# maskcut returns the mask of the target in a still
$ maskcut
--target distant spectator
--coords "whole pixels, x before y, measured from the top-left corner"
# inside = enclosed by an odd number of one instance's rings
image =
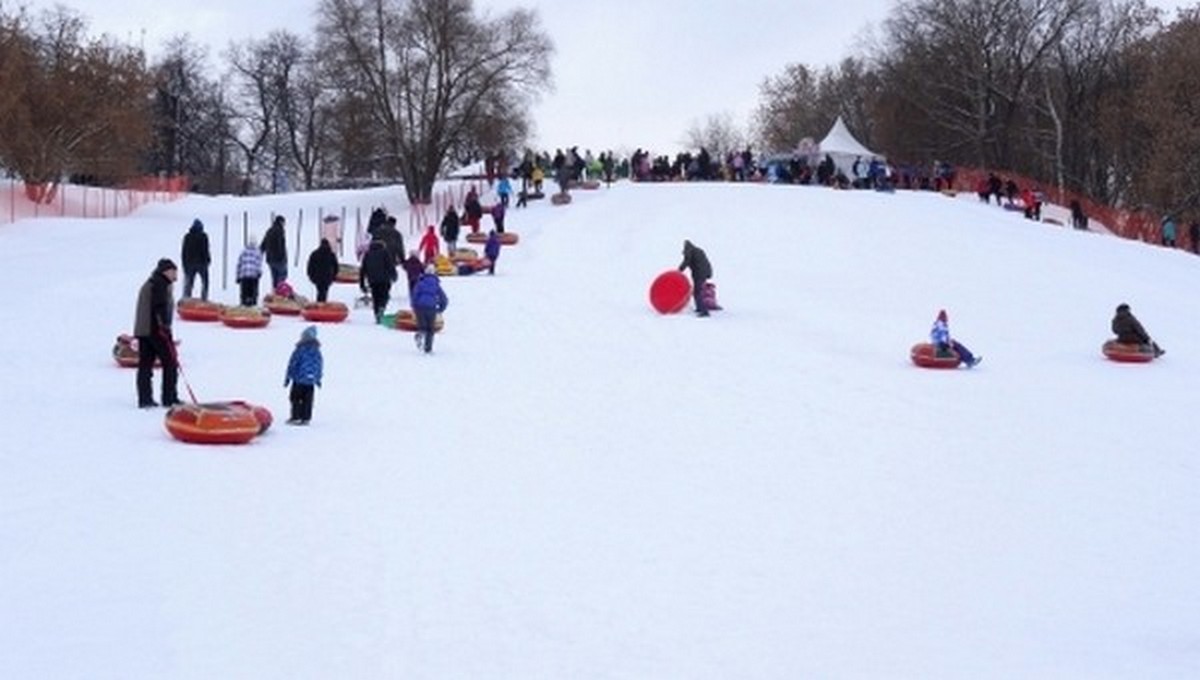
[[[1192,221],[1189,227],[1189,237],[1193,253],[1200,254],[1200,221]]]
[[[1164,216],[1161,223],[1162,233],[1162,245],[1173,248],[1176,246],[1177,228],[1175,220],[1173,216],[1169,214]]]
[[[1072,200],[1070,204],[1072,228],[1080,230],[1088,230],[1088,217],[1084,212],[1081,203],[1077,200]]]

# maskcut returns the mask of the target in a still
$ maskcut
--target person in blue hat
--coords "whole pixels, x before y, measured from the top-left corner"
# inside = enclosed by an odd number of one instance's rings
[[[292,386],[289,397],[291,404],[291,416],[286,423],[292,425],[306,425],[311,421],[315,387],[321,387],[323,374],[323,360],[318,339],[316,326],[310,325],[302,333],[289,359],[284,383],[284,387]]]

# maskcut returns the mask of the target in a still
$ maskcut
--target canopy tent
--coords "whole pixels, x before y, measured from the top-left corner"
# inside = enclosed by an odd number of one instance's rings
[[[486,177],[484,161],[478,161],[462,167],[448,174],[446,178],[453,179],[477,179]]]
[[[858,141],[850,132],[845,125],[840,115],[828,133],[818,144],[819,154],[816,162],[820,162],[827,153],[833,160],[838,169],[847,177],[853,179],[853,164],[860,156],[866,163],[875,158],[886,162],[886,157],[869,150]]]

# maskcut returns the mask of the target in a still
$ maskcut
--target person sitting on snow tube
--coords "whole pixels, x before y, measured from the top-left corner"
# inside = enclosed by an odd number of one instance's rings
[[[1112,332],[1117,336],[1117,342],[1143,347],[1148,351],[1152,351],[1156,357],[1165,354],[1165,350],[1161,349],[1150,337],[1138,319],[1131,313],[1129,304],[1121,303],[1117,308],[1111,323]]]
[[[937,349],[939,356],[950,356],[951,352],[957,354],[962,364],[970,368],[981,362],[982,356],[976,357],[963,345],[955,339],[951,338],[948,328],[948,316],[944,309],[939,311],[930,332],[931,342]]]

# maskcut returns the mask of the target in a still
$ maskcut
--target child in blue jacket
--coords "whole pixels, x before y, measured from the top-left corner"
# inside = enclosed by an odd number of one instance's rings
[[[968,368],[973,367],[982,361],[982,356],[975,356],[963,345],[956,339],[951,337],[948,327],[948,316],[945,310],[940,310],[930,332],[931,343],[937,348],[939,355],[947,354],[952,350],[959,358],[961,363]]]
[[[284,386],[291,384],[290,398],[291,406],[291,416],[287,423],[293,425],[306,425],[311,421],[314,396],[314,387],[320,387],[323,373],[323,360],[315,326],[309,325],[303,332],[292,353],[288,363]]]

